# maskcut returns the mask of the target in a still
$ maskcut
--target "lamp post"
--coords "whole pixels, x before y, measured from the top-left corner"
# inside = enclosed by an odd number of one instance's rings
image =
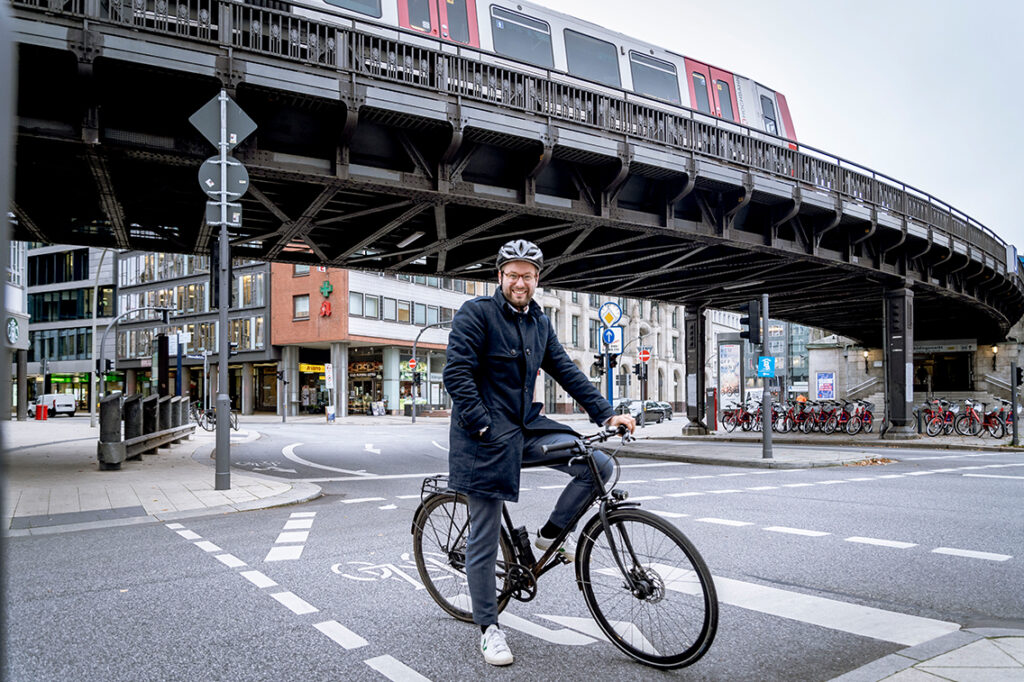
[[[426,330],[435,327],[445,327],[450,326],[451,322],[439,322],[424,326],[417,335],[412,348],[412,359],[416,360],[416,351],[419,339]],[[412,423],[416,424],[416,402],[418,395],[418,383],[415,379],[415,368],[414,370],[413,384],[412,391],[412,410],[411,408]],[[429,366],[427,368],[428,373],[429,375]]]
[[[99,281],[104,259],[110,249],[104,248],[100,256],[95,278],[93,290],[92,304],[92,324],[91,337],[93,345],[92,357],[94,361],[98,359],[98,354],[96,351],[96,337],[98,310],[98,293]],[[94,373],[90,373],[89,396],[90,400],[90,427],[94,429],[97,425],[97,415],[96,411],[97,401],[97,395],[96,393],[98,374],[104,371],[104,367],[98,367],[98,372]]]

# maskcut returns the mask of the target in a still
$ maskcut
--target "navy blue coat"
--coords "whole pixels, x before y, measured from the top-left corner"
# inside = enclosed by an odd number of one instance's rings
[[[558,340],[549,320],[536,303],[532,301],[526,313],[514,312],[498,288],[493,297],[479,297],[465,303],[453,319],[443,376],[445,387],[453,402],[449,449],[449,485],[456,491],[487,497],[514,501],[518,499],[522,453],[525,437],[550,432],[575,433],[573,429],[541,415],[541,404],[532,402],[538,370],[542,369],[568,391],[598,425],[615,414],[608,402],[570,359]],[[485,426],[489,428],[483,436],[477,435]]]

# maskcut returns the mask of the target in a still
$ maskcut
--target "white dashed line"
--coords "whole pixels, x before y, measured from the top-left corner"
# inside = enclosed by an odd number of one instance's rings
[[[204,541],[198,541],[194,543],[197,547],[207,552],[213,552],[222,551],[220,547],[213,543],[208,541],[202,540]]]
[[[393,510],[398,508],[397,505],[391,504],[387,505],[379,506],[378,509],[383,510]]]
[[[341,500],[342,503],[347,504],[351,504],[367,502],[383,501],[386,499],[382,497],[368,497],[366,498],[357,498],[345,500]]]
[[[755,487],[752,487],[745,489],[751,491],[755,491],[774,490],[779,489],[778,486],[759,486]]]
[[[349,650],[369,645],[365,639],[333,620],[315,624],[314,627],[339,645]]]
[[[394,682],[430,682],[430,680],[389,655],[385,655],[364,661],[369,666],[386,677]]]
[[[795,528],[785,527],[774,526],[770,527],[766,527],[762,530],[811,537],[821,537],[829,535],[831,534],[827,532],[815,531]]]
[[[650,512],[663,517],[668,518],[683,518],[689,516],[689,514],[659,510],[649,510]]]
[[[274,593],[270,595],[272,597],[297,615],[302,615],[319,611],[319,609],[313,606],[293,593],[286,590],[286,592]]]
[[[271,548],[264,560],[264,562],[299,560],[305,545],[284,545]]]
[[[665,495],[668,497],[683,497],[700,496],[705,494],[702,492],[685,492],[681,493],[669,493]]]
[[[876,477],[879,479],[893,479],[900,478],[904,477],[904,474],[892,474],[888,475],[883,475]]]
[[[646,480],[622,480],[618,482],[620,483],[618,484],[637,484],[648,483],[648,481]]]
[[[918,545],[913,543],[871,538],[854,536],[844,539],[849,542],[879,546],[902,549],[912,548]]]
[[[202,536],[190,530],[178,530],[177,532],[182,538],[189,540],[198,540],[202,539]]]
[[[167,528],[173,530],[177,530],[184,529],[183,525],[179,523],[167,523],[169,524],[165,524]]]
[[[1024,476],[993,475],[979,474],[963,474],[964,477],[971,477],[990,478],[1003,479],[1024,480]]]
[[[909,476],[914,476],[931,475],[935,473],[934,471],[921,471],[917,472],[910,472],[906,474]],[[853,480],[860,480],[858,479],[850,479]]]
[[[782,488],[783,487],[789,488],[804,487],[809,487],[815,485],[812,483],[792,483],[790,484],[783,484]]]
[[[404,500],[409,499],[417,499],[421,497],[421,495],[419,494],[416,494],[412,495],[402,495],[396,496],[396,499]]]
[[[248,565],[245,562],[231,554],[227,553],[225,554],[217,555],[215,558],[230,568],[235,568]]]
[[[656,500],[661,499],[661,496],[641,496],[637,497],[629,497],[628,499],[633,502],[645,501]]]
[[[543,490],[560,489],[566,487],[563,485],[550,485],[548,486],[539,486],[538,489]]]
[[[742,490],[730,489],[722,489],[718,490],[710,490],[706,493],[713,494],[726,494],[739,493],[743,492]]]
[[[729,477],[744,476],[748,474],[745,472],[743,473],[732,473],[720,474],[719,477]]]
[[[683,480],[683,478],[679,477],[671,477],[667,478],[660,478],[652,479],[656,482],[670,482]]]
[[[698,518],[697,521],[722,525],[737,527],[754,525],[750,522],[746,522],[724,519],[710,517]]]
[[[286,522],[283,528],[284,531],[293,530],[311,529],[314,519],[312,518],[304,518],[302,519],[293,519]]]
[[[262,588],[277,586],[276,582],[261,572],[256,570],[250,570],[239,573],[257,587]]]
[[[848,481],[855,482],[863,482],[875,480],[873,477],[860,477],[856,478],[852,478]]]
[[[303,531],[285,531],[280,533],[275,542],[279,544],[284,543],[304,543],[308,540],[309,533],[308,529]]]
[[[829,480],[827,481],[822,481],[817,484],[823,485],[844,484],[850,482],[846,480]]]
[[[995,561],[1007,561],[1013,557],[1008,555],[968,550],[957,549],[953,548],[940,547],[932,550],[933,553]]]

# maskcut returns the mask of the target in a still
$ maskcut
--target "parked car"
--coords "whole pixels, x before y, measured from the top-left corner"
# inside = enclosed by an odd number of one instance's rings
[[[616,408],[619,414],[629,413],[639,422],[641,419],[641,410],[644,415],[643,421],[646,423],[661,423],[666,417],[665,412],[661,406],[655,401],[648,401],[630,400],[620,402]]]
[[[74,396],[70,394],[44,394],[37,397],[34,405],[45,405],[48,409],[48,416],[54,416],[60,414],[65,414],[69,416],[74,416],[76,409],[76,402]]]
[[[656,404],[661,407],[664,413],[666,419],[671,420],[673,416],[673,412],[671,404],[667,402],[661,401],[657,401]]]

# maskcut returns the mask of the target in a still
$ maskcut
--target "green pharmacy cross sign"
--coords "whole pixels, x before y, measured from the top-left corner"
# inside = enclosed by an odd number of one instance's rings
[[[325,298],[329,298],[330,295],[333,290],[333,287],[329,281],[325,280],[320,288],[320,292]]]

